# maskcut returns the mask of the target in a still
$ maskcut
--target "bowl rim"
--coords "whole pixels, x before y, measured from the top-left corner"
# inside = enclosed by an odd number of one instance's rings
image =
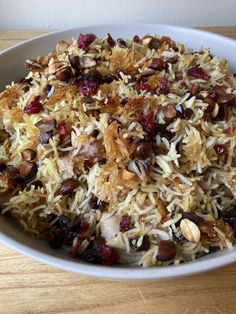
[[[22,254],[52,266],[68,271],[96,277],[119,280],[148,280],[167,279],[186,276],[208,271],[217,268],[236,262],[236,251],[234,250],[224,249],[226,250],[225,254],[212,258],[204,259],[201,258],[194,261],[178,265],[173,265],[161,267],[153,267],[147,268],[122,266],[122,267],[113,266],[111,267],[86,263],[82,263],[78,260],[64,260],[52,255],[45,253],[21,243],[0,231],[0,241],[15,250]],[[174,30],[185,31],[190,31],[201,36],[202,35],[210,36],[218,40],[223,40],[236,45],[236,40],[214,33],[204,30],[174,25],[147,23],[120,23],[109,24],[99,24],[87,25],[59,30],[39,35],[16,44],[0,52],[0,56],[4,55],[17,48],[36,41],[42,38],[49,38],[52,36],[67,32],[79,32],[88,29],[94,29],[96,32],[96,28],[107,29],[114,27],[148,27],[153,28],[157,27],[164,28],[168,31]]]

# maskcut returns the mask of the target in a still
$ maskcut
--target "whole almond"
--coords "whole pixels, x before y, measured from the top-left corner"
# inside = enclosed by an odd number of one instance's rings
[[[197,225],[193,222],[188,219],[182,219],[180,224],[180,228],[183,236],[184,236],[184,238],[191,242],[195,242],[195,243],[199,242],[201,234],[199,229]]]

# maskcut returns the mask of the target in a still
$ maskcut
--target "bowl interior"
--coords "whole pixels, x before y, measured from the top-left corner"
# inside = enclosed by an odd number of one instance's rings
[[[14,47],[6,50],[0,54],[0,92],[4,89],[6,85],[14,81],[20,80],[26,73],[25,65],[25,60],[31,58],[41,55],[45,55],[54,49],[56,44],[60,40],[75,37],[80,33],[94,33],[100,37],[104,36],[109,32],[114,38],[123,37],[132,37],[136,34],[141,36],[150,33],[155,33],[169,36],[173,39],[183,43],[197,51],[203,47],[209,47],[213,53],[229,60],[232,71],[236,73],[236,41],[217,35],[206,32],[173,26],[145,24],[131,24],[129,25],[105,25],[85,27],[57,32],[39,37],[25,42]],[[151,268],[147,269],[137,268],[132,268],[123,266],[110,268],[106,267],[93,265],[72,259],[61,251],[52,250],[45,241],[41,241],[32,239],[18,228],[15,223],[6,217],[0,216],[0,240],[22,253],[28,255],[41,261],[70,271],[79,272],[84,274],[117,279],[155,279],[175,277],[204,271],[236,261],[236,246],[232,249],[214,253],[201,258],[196,261],[177,266],[170,266],[162,268]]]

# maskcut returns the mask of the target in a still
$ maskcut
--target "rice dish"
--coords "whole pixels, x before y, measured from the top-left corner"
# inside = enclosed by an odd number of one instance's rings
[[[141,38],[137,34],[132,38],[114,40],[110,34],[101,39],[92,34],[79,34],[78,38],[60,41],[50,54],[26,61],[28,73],[20,82],[9,85],[0,95],[0,176],[1,214],[9,216],[19,223],[25,232],[39,239],[47,239],[52,248],[66,250],[71,256],[88,262],[106,265],[123,264],[147,267],[181,263],[193,260],[213,251],[231,247],[235,244],[236,222],[236,79],[230,68],[228,61],[212,54],[210,49],[192,50],[166,36],[148,34]]]

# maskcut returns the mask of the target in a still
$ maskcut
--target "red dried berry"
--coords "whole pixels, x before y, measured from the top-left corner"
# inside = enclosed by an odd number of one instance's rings
[[[169,81],[167,78],[163,77],[161,78],[160,79],[160,83],[159,94],[165,94],[165,95],[169,93],[169,89],[168,85]]]
[[[58,132],[61,138],[63,138],[67,136],[68,132],[67,127],[65,121],[61,121],[58,126]]]
[[[80,225],[80,231],[82,232],[86,232],[89,228],[89,223],[85,220],[81,220]]]
[[[40,101],[38,100],[40,100],[40,96],[36,96],[34,100],[24,108],[24,113],[31,114],[35,114],[40,112],[43,108],[43,107]]]
[[[215,145],[214,148],[217,154],[220,155],[225,155],[228,151],[228,149],[226,145]]]
[[[138,91],[142,91],[144,90],[150,92],[152,92],[152,90],[151,86],[148,84],[149,83],[141,80],[136,87],[136,88]]]
[[[118,253],[111,247],[110,247],[104,243],[100,243],[97,248],[97,253],[100,260],[103,265],[111,265],[118,261],[119,257]]]
[[[140,43],[140,37],[137,35],[136,35],[133,37],[133,41],[136,43]]]
[[[129,230],[132,224],[131,219],[131,217],[127,215],[123,215],[125,216],[122,216],[120,223],[120,231],[124,232],[125,231]]]
[[[87,96],[91,95],[96,94],[97,91],[99,86],[97,83],[89,80],[84,80],[79,83],[79,90],[82,94],[83,96]]]
[[[78,36],[77,43],[78,48],[80,48],[85,49],[89,47],[92,42],[96,39],[96,36],[93,34],[84,34],[86,35],[81,34]]]
[[[113,47],[114,47],[116,43],[115,42],[115,41],[110,34],[109,32],[107,36],[107,41],[110,46]]]
[[[210,77],[209,74],[204,71],[201,67],[197,66],[195,67],[191,67],[193,68],[188,69],[187,74],[192,77],[202,79],[207,81],[209,78]]]
[[[147,114],[147,115],[142,117],[139,122],[140,122],[140,123],[145,131],[151,134],[154,134],[156,130],[156,125],[154,121],[154,112],[152,111]]]

